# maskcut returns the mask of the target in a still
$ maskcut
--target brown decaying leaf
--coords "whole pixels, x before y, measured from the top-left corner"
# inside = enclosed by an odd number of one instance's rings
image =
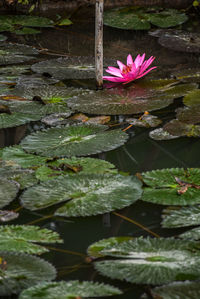
[[[25,98],[13,95],[8,95],[4,96],[0,96],[0,100],[9,101],[27,101],[27,99]]]
[[[185,193],[188,189],[189,188],[191,188],[200,189],[200,185],[198,185],[191,183],[186,182],[182,180],[177,177],[174,177],[176,182],[182,187],[178,190],[177,191],[178,194],[180,195]]]
[[[91,117],[91,118],[82,113],[78,113],[80,114],[76,114],[69,118],[72,120],[75,120],[80,121],[85,123],[96,124],[105,124],[109,122],[111,118],[110,116],[101,116]]]

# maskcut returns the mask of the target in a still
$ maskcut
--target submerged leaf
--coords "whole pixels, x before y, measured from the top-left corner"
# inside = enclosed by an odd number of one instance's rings
[[[0,269],[0,296],[7,296],[13,294],[17,294],[21,291],[42,281],[50,281],[54,279],[56,275],[56,271],[54,267],[46,261],[37,257],[25,254],[14,253],[12,252],[8,253],[8,252],[1,251],[0,256],[6,263],[5,269]]]
[[[106,257],[112,257],[112,259],[107,259],[103,261],[95,262],[95,267],[100,273],[113,279],[119,279],[134,283],[145,284],[159,284],[168,283],[173,281],[186,280],[194,280],[200,277],[199,263],[200,263],[198,250],[195,250],[196,243],[194,242],[183,240],[177,240],[173,238],[146,238],[140,237],[110,245],[109,242],[100,248],[99,255]],[[97,243],[93,243],[89,248],[90,249]]]
[[[68,157],[73,156],[85,156],[111,150],[116,148],[122,145],[126,142],[128,138],[127,134],[120,130],[105,131],[108,127],[101,125],[74,125],[69,127],[51,128],[47,130],[35,132],[23,139],[21,143],[22,148],[26,151],[32,153],[36,153],[43,156],[56,157],[60,157],[64,156]]]
[[[102,297],[106,296],[118,295],[122,293],[118,288],[111,286],[107,284],[89,281],[80,282],[76,280],[68,281],[68,282],[64,281],[39,284],[35,286],[25,290],[20,294],[19,299],[31,299],[35,298],[48,299],[57,299],[55,298],[64,299],[68,299],[85,297]]]
[[[70,217],[79,216],[87,216],[101,214],[117,209],[123,208],[131,204],[140,198],[142,190],[141,189],[141,183],[137,178],[132,176],[110,175],[98,175],[92,174],[84,175],[78,174],[75,176],[60,176],[52,180],[50,185],[48,181],[42,182],[38,185],[28,189],[22,194],[21,199],[22,205],[26,208],[32,210],[40,209],[59,203],[64,202],[71,199],[55,212],[55,215]]]
[[[173,168],[169,169],[154,170],[142,173],[142,179],[147,186],[148,187],[144,187],[144,191],[142,196],[142,200],[159,204],[168,205],[192,205],[200,203],[200,189],[195,188],[195,184],[200,187],[200,168],[189,168],[185,169],[181,168]],[[177,178],[182,181],[192,185],[194,185],[189,187],[185,193],[180,193],[182,185],[178,183]]]

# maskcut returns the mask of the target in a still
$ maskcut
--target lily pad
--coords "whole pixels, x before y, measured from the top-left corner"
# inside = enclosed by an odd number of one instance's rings
[[[4,43],[0,43],[0,65],[9,64],[14,64],[28,61],[29,60],[34,59],[34,57],[30,55],[36,55],[38,54],[38,50],[36,48],[29,46],[21,44]]]
[[[141,237],[111,245],[105,246],[98,252],[103,256],[108,258],[103,261],[95,262],[95,267],[100,273],[113,279],[125,280],[132,283],[147,284],[151,284],[155,285],[172,282],[172,281],[189,280],[193,280],[198,279],[200,275],[199,264],[200,264],[199,257],[199,252],[195,248],[196,243],[191,241],[181,240],[177,240],[173,238],[146,238]],[[99,243],[98,242],[91,245],[89,248],[90,251],[92,247]],[[108,259],[110,257],[113,259]]]
[[[31,153],[36,153],[42,156],[56,157],[60,157],[64,156],[68,157],[75,156],[85,156],[98,153],[107,151],[112,150],[124,144],[128,140],[128,135],[124,132],[120,130],[116,130],[106,131],[107,127],[102,125],[74,125],[69,127],[51,128],[47,130],[35,132],[29,135],[22,140],[21,145],[24,150]]]
[[[13,211],[5,210],[0,210],[0,222],[7,222],[15,219],[18,218],[19,214],[19,213]]]
[[[149,114],[145,114],[138,118],[139,119],[133,118],[128,118],[125,120],[129,123],[134,125],[134,126],[150,128],[151,127],[156,127],[162,123],[162,120],[160,119],[156,116],[152,115],[148,113]]]
[[[200,227],[196,227],[198,228],[194,228],[183,233],[179,235],[179,238],[184,239],[197,241],[200,240]]]
[[[20,294],[19,299],[32,299],[38,297],[45,299],[57,299],[55,298],[64,299],[80,298],[95,297],[102,297],[106,296],[118,295],[122,293],[118,288],[111,286],[107,284],[89,281],[80,282],[76,280],[68,281],[69,282],[64,281],[47,283],[43,283],[30,288],[25,290]]]
[[[1,150],[0,160],[1,159],[5,161],[11,165],[15,166],[19,166],[23,168],[27,168],[35,166],[39,166],[45,163],[47,159],[46,158],[30,154],[27,153],[23,151],[23,150],[20,146],[16,145],[11,147],[6,147]]]
[[[0,278],[1,276],[0,285],[0,296],[7,296],[13,294],[17,294],[24,289],[37,284],[43,281],[50,281],[54,279],[56,275],[56,271],[54,267],[46,261],[35,256],[10,252],[10,253],[1,251],[0,254],[1,259],[6,262],[5,269],[0,269]]]
[[[18,76],[16,88],[31,88],[42,89],[43,86],[46,85],[54,84],[58,82],[58,80],[50,78],[46,78],[37,74],[34,74],[30,75],[21,75],[19,78]]]
[[[32,121],[36,121],[40,119],[42,117],[38,115],[30,114],[20,113],[17,112],[12,114],[1,113],[0,116],[0,129],[5,128],[14,127],[19,126]]]
[[[188,281],[184,282],[178,282],[162,286],[154,288],[151,292],[153,298],[172,299],[195,299],[200,297],[200,291],[199,282],[191,282]],[[144,298],[148,298],[146,297],[141,297]]]
[[[153,130],[150,132],[149,133],[149,137],[152,139],[160,141],[163,140],[169,140],[179,138],[179,136],[175,136],[170,134],[162,128],[158,128],[158,129]]]
[[[4,35],[0,34],[0,40],[1,42],[6,40],[8,38]]]
[[[28,189],[21,195],[21,202],[24,207],[31,210],[35,210],[45,208],[52,205],[70,200],[61,207],[56,210],[55,215],[69,217],[84,216],[88,216],[106,213],[117,209],[121,209],[133,203],[140,198],[142,192],[141,183],[137,178],[132,176],[112,175],[98,175],[92,174],[84,175],[78,174],[75,176],[60,176],[52,180],[50,185],[49,181],[41,182],[40,185],[35,186]]]
[[[167,228],[185,227],[195,225],[200,225],[200,206],[198,205],[194,205],[196,206],[183,207],[179,209],[171,210],[167,210],[169,209],[164,210],[162,217],[163,219],[162,223],[162,227]]]
[[[25,225],[5,225],[0,227],[0,251],[15,252],[22,252],[32,254],[40,254],[48,251],[48,249],[35,243],[41,243],[45,244],[52,243],[63,243],[58,234],[57,233],[47,229],[41,229],[37,226]]]
[[[16,183],[11,181],[5,180],[7,179],[0,178],[0,208],[1,208],[7,205],[15,198],[17,194],[19,189]]]
[[[42,33],[40,32],[42,31],[31,28],[25,27],[21,29],[19,29],[14,31],[15,34],[20,35],[35,34]]]
[[[180,121],[176,119],[172,120],[164,125],[163,129],[169,133],[170,135],[179,136],[195,137],[199,137],[200,135],[200,125],[197,125],[185,123]]]
[[[185,169],[181,168],[172,168],[168,169],[155,170],[142,173],[142,178],[147,187],[144,187],[144,191],[143,193],[142,200],[154,203],[166,205],[192,205],[200,203],[200,168],[189,168]]]
[[[37,179],[44,181],[51,179],[54,179],[55,177],[60,175],[81,173],[82,174],[117,174],[118,172],[114,165],[106,161],[98,159],[90,158],[79,158],[73,157],[69,159],[66,158],[60,159],[49,163],[38,168],[35,173]]]
[[[197,106],[185,107],[178,108],[176,111],[176,116],[179,121],[185,123],[189,124],[193,124],[200,123],[200,105]]]
[[[1,66],[0,69],[0,73],[6,75],[16,76],[26,73],[28,73],[30,69],[30,66],[28,65],[13,65],[11,66]]]
[[[163,28],[167,28],[176,26],[186,22],[188,18],[185,13],[182,13],[175,9],[169,9],[158,7],[141,7],[132,6],[128,7],[117,8],[105,11],[104,16],[104,24],[113,27],[122,29],[143,30],[147,30],[151,28],[151,24]]]
[[[192,107],[199,106],[200,104],[200,90],[198,89],[196,89],[190,92],[184,97],[183,102],[186,106]]]
[[[54,78],[61,80],[68,79],[82,79],[95,78],[95,61],[94,57],[77,56],[73,57],[72,56],[68,56],[63,58],[63,57],[55,59],[48,60],[33,64],[31,68],[34,72],[42,74],[48,74]],[[113,64],[113,62],[110,58],[110,60],[105,60],[104,63],[105,67],[110,64]]]
[[[126,87],[119,85],[116,88],[98,91],[92,91],[88,94],[83,92],[79,97],[70,99],[68,102],[68,106],[75,110],[85,113],[111,115],[134,114],[140,113],[146,111],[151,111],[160,109],[165,107],[171,104],[175,98],[185,95],[188,92],[196,87],[196,84],[185,84],[175,85],[179,81],[173,80],[151,80],[147,81],[144,80],[131,85],[132,86]]]
[[[200,34],[198,33],[194,33],[186,31],[178,30],[174,30],[170,29],[166,30],[159,29],[149,34],[151,35],[159,37],[158,42],[163,46],[172,50],[177,51],[193,53],[200,53]]]

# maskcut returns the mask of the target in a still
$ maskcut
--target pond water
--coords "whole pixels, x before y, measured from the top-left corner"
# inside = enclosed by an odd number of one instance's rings
[[[44,228],[48,228],[54,230],[60,234],[64,241],[64,245],[48,245],[55,248],[42,256],[56,266],[58,280],[69,280],[74,279],[100,281],[106,282],[122,289],[125,294],[112,298],[130,299],[140,299],[147,287],[135,285],[106,278],[97,273],[91,263],[87,262],[86,253],[88,246],[99,240],[115,236],[129,236],[133,237],[144,236],[150,236],[154,233],[162,237],[175,236],[185,229],[163,229],[160,224],[163,206],[139,201],[119,211],[97,216],[70,218],[62,218],[56,217],[44,219],[42,217],[51,213],[50,209],[44,212],[32,212],[24,209],[20,209],[20,217],[12,222],[12,224],[37,224]],[[132,175],[146,171],[165,168],[185,168],[200,167],[199,154],[200,142],[199,138],[187,137],[181,137],[177,139],[158,141],[150,138],[149,133],[153,128],[140,128],[133,126],[128,130],[129,140],[122,146],[114,150],[91,156],[96,158],[103,159],[112,163],[121,171],[126,172]],[[134,56],[145,52],[148,57],[152,55],[156,57],[154,64],[158,68],[149,76],[168,78],[180,70],[186,70],[190,68],[199,68],[199,54],[189,53],[171,50],[159,45],[156,37],[150,36],[146,31],[127,31],[104,26],[104,54],[106,58],[118,59],[125,62],[127,56],[130,52]],[[74,56],[93,56],[94,50],[94,14],[93,9],[82,9],[72,16],[73,25],[65,28],[49,29],[43,29],[41,34],[35,35],[18,36],[10,34],[8,40],[14,42],[30,45],[48,50],[43,54],[39,55],[35,62],[67,55]],[[40,122],[0,130],[0,147],[18,144],[22,139],[36,128],[40,128]],[[157,116],[165,122],[175,118],[175,108],[183,106],[182,98],[178,98],[175,102],[163,109],[153,111],[152,114]],[[66,80],[62,82],[66,86],[73,86],[94,89],[94,80]],[[112,116],[112,122],[120,125],[116,127],[125,129],[128,125],[123,115]],[[185,25],[185,29],[196,31],[199,25],[194,20]],[[19,204],[16,200],[10,207],[14,209],[18,208]]]

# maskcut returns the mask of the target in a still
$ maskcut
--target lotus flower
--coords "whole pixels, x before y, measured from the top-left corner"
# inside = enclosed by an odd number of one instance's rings
[[[145,58],[145,53],[141,56],[138,54],[133,63],[132,55],[131,57],[130,53],[127,58],[127,65],[124,65],[122,62],[118,61],[117,62],[119,69],[115,67],[109,66],[106,71],[107,72],[117,77],[105,76],[103,76],[103,79],[108,81],[117,82],[125,84],[140,78],[144,76],[152,70],[156,68],[157,67],[151,67],[151,68],[147,70],[147,68],[151,65],[155,58],[155,57],[151,56],[148,60],[144,60]]]

